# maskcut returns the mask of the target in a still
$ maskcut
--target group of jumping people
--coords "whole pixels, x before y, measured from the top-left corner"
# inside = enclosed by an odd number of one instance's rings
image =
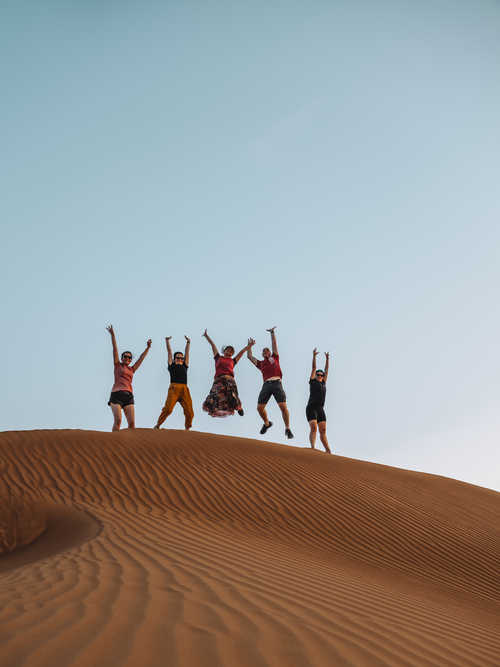
[[[266,330],[271,334],[271,348],[263,347],[261,360],[251,355],[255,340],[250,337],[246,346],[236,354],[233,346],[227,345],[222,348],[222,356],[206,329],[202,335],[210,345],[215,363],[215,375],[211,389],[202,406],[203,410],[213,417],[225,417],[237,413],[242,417],[244,413],[234,375],[234,368],[244,354],[262,372],[263,384],[257,400],[257,410],[263,421],[259,434],[265,434],[273,424],[269,419],[266,409],[267,404],[271,397],[275,399],[281,412],[285,428],[285,435],[289,439],[294,437],[290,427],[290,418],[282,382],[282,374],[275,331],[276,326]],[[106,327],[111,336],[114,366],[114,382],[108,403],[114,416],[113,431],[120,429],[123,410],[129,428],[135,428],[134,399],[132,385],[133,377],[148,353],[152,343],[148,338],[145,349],[133,365],[131,351],[124,351],[120,357],[113,326]],[[171,336],[167,336],[166,343],[170,383],[165,403],[154,428],[158,430],[179,402],[184,412],[186,430],[191,429],[194,413],[191,396],[187,383],[190,349],[190,338],[186,336],[185,351],[172,353]],[[329,352],[325,353],[325,369],[316,369],[316,359],[319,353],[315,347],[312,358],[312,368],[309,381],[310,396],[305,410],[310,429],[309,439],[311,448],[315,448],[317,431],[326,453],[331,453],[326,434],[326,416],[324,408],[329,367]]]

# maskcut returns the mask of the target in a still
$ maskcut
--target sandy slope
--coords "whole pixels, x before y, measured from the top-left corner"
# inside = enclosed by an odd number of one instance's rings
[[[114,434],[82,431],[41,431],[0,433],[0,487],[45,512],[48,528],[32,544],[0,557],[0,663],[1,667],[152,665],[258,667],[262,666],[361,665],[500,665],[500,494],[452,480],[343,458],[303,449],[192,432],[139,430]]]

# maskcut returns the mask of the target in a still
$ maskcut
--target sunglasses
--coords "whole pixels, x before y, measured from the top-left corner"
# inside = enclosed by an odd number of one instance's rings
[[[130,355],[122,355],[122,359],[130,359],[131,361],[132,357],[131,355]]]
[[[176,355],[175,360],[182,360],[185,358],[182,356],[177,356]]]
[[[319,372],[315,374],[320,377],[324,377],[324,373],[322,373]]]

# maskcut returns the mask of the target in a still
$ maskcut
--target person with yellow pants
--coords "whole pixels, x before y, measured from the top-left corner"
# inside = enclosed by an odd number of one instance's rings
[[[154,428],[158,429],[172,412],[177,402],[180,403],[183,409],[185,417],[185,429],[190,430],[194,414],[190,392],[187,383],[187,371],[189,364],[189,359],[190,339],[185,335],[186,342],[185,353],[177,352],[173,355],[170,344],[171,335],[165,338],[168,357],[168,368],[171,380],[165,404]]]

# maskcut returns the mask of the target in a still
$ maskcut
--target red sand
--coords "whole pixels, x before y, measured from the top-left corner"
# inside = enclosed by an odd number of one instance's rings
[[[1,667],[130,666],[293,667],[323,665],[500,665],[500,494],[454,480],[377,465],[298,448],[192,432],[140,430],[115,433],[80,431],[40,431],[0,433],[0,546],[0,644]]]

